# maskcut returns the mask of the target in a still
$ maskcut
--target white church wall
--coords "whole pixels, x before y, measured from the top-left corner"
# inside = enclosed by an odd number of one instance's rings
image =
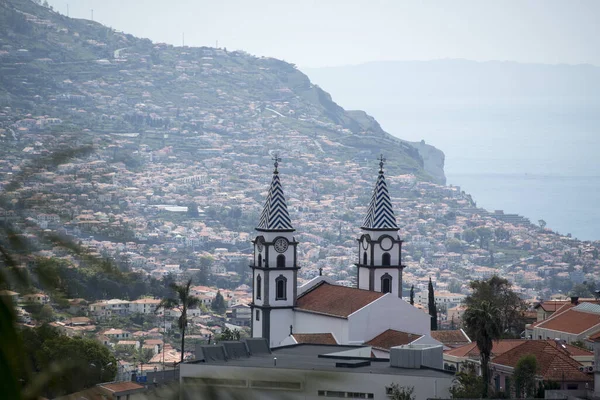
[[[293,281],[294,272],[293,270],[285,269],[270,269],[269,274],[269,294],[268,292],[270,306],[294,306],[293,289],[294,279]],[[286,284],[286,296],[285,300],[276,300],[277,288],[276,284],[277,280],[280,276],[282,276],[287,279]]]
[[[253,289],[254,303],[258,305],[263,305],[264,303],[265,291],[265,283],[264,272],[260,270],[254,270],[254,284]],[[255,296],[257,296],[257,281],[259,274],[261,277],[261,298],[259,299]]]
[[[430,335],[430,320],[428,315],[412,306],[394,294],[388,293],[380,298],[352,314],[348,317],[349,325],[349,339],[350,343],[361,343],[370,340],[381,333],[388,329],[392,329],[406,332],[426,335]]]
[[[358,268],[358,269],[360,288],[368,290],[369,288],[369,270],[366,268]]]
[[[290,325],[294,325],[294,311],[291,309],[272,309],[270,317],[271,318],[270,329],[270,347],[274,347],[281,346],[281,343],[289,336],[290,330]]]
[[[348,344],[348,320],[343,318],[338,318],[295,310],[295,322],[293,326],[293,331],[297,333],[332,333],[340,345],[341,344]]]
[[[252,317],[252,336],[255,337],[262,337],[263,334],[262,329],[263,317],[264,319],[263,311],[259,309],[254,309]],[[258,312],[260,316],[258,322],[256,319],[256,313]]]
[[[337,285],[336,281],[326,276],[316,276],[309,281],[302,285],[298,287],[297,292],[298,297],[310,289],[311,289],[317,286],[320,282],[324,282],[328,283],[332,285]]]
[[[386,253],[386,252],[390,254],[390,264],[393,265],[398,265],[400,261],[399,259],[398,248],[399,244],[394,244],[394,245],[391,250],[386,251],[382,250],[380,245],[378,243],[374,244],[374,255],[376,262],[376,264],[380,265],[382,258],[383,254]]]
[[[398,269],[382,269],[380,268],[375,270],[374,275],[374,291],[381,292],[381,277],[387,273],[392,277],[392,294],[398,295],[398,287],[399,273]]]

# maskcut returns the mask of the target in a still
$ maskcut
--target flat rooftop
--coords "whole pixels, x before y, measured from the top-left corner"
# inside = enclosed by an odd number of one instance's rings
[[[198,346],[196,351],[198,359],[184,364],[205,364],[255,368],[294,369],[352,373],[374,373],[379,374],[430,377],[446,377],[455,373],[443,370],[425,367],[418,369],[392,367],[388,358],[361,357],[357,355],[359,351],[363,354],[370,354],[370,346],[332,345],[304,344],[298,344],[259,351],[244,354],[240,354],[240,345],[246,342],[228,342],[224,344],[209,346]],[[226,349],[233,346],[237,354],[230,358]],[[253,348],[250,344],[246,349]]]

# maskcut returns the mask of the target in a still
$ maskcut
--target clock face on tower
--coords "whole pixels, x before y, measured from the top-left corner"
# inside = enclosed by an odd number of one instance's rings
[[[381,239],[380,245],[382,249],[382,250],[386,251],[390,250],[393,246],[393,242],[391,238],[389,237],[385,237]]]
[[[288,248],[288,240],[282,237],[275,239],[274,246],[275,250],[279,253],[281,253],[285,252]]]

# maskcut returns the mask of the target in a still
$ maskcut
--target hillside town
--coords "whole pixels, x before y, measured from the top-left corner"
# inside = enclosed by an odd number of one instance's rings
[[[242,352],[254,368],[271,362],[274,354],[284,363],[310,356],[317,369],[339,368],[321,356],[344,351],[349,363],[381,358],[379,374],[423,378],[421,390],[429,396],[449,395],[454,373],[473,368],[480,374],[478,341],[466,333],[466,300],[476,292],[471,282],[502,277],[525,306],[521,329],[495,342],[490,362],[495,374],[489,379],[496,392],[509,392],[517,362],[527,354],[538,354],[541,381],[558,383],[560,390],[591,391],[594,383],[594,345],[600,355],[600,241],[581,241],[520,215],[479,208],[467,189],[445,184],[442,152],[422,143],[410,143],[388,135],[367,113],[344,110],[291,63],[220,48],[176,47],[133,37],[90,21],[75,21],[24,0],[22,8],[10,9],[15,34],[0,36],[0,66],[3,76],[0,94],[0,220],[3,227],[18,227],[20,237],[34,243],[38,234],[66,239],[82,251],[77,255],[54,243],[37,243],[31,254],[19,255],[17,268],[35,271],[48,267],[60,272],[62,296],[41,284],[18,288],[0,287],[0,295],[13,303],[21,327],[52,326],[64,336],[92,339],[105,347],[116,360],[116,385],[126,381],[141,387],[186,377],[200,377],[211,369],[245,367],[226,362],[231,352]],[[257,231],[286,232],[295,252],[289,299],[305,298],[315,291],[363,290],[373,292],[360,306],[371,307],[381,295],[417,311],[414,320],[427,321],[420,331],[404,325],[350,341],[330,332],[310,332],[285,324],[283,339],[275,344],[266,332],[257,333],[260,311],[270,306],[258,303],[256,270],[269,268],[256,261]],[[378,168],[382,177],[385,159],[386,196],[393,217],[392,232],[397,232],[400,276],[398,290],[361,286],[359,269],[366,266],[359,252]],[[272,162],[285,194],[285,218],[289,218],[295,230],[259,226],[274,190]],[[185,310],[165,303],[174,286],[187,283],[197,304]],[[410,366],[401,363],[412,344],[437,361]],[[318,396],[370,398],[378,391],[317,390]],[[44,34],[48,47],[45,51],[22,39],[33,32]],[[94,270],[87,256],[116,270],[112,276]],[[301,312],[332,314],[312,304],[300,306]],[[439,392],[430,392],[434,378],[441,382]],[[118,274],[133,276],[130,281],[119,281]]]

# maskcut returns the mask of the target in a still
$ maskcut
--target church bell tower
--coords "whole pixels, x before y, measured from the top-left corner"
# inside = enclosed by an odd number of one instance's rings
[[[358,245],[357,281],[359,289],[390,293],[402,298],[402,272],[404,267],[401,263],[402,241],[398,234],[398,229],[383,170],[385,160],[382,155],[379,160],[380,169],[365,219],[361,228],[361,236],[357,239]]]
[[[252,242],[254,246],[253,262],[250,266],[253,277],[253,300],[251,304],[252,318],[251,323],[252,337],[262,337],[268,339],[270,347],[277,346],[281,340],[289,334],[289,326],[293,324],[293,308],[296,302],[297,292],[297,244],[293,234],[295,230],[292,226],[280,179],[278,168],[280,158],[276,155],[274,159],[274,168],[272,180],[258,226],[254,229],[258,232]]]

